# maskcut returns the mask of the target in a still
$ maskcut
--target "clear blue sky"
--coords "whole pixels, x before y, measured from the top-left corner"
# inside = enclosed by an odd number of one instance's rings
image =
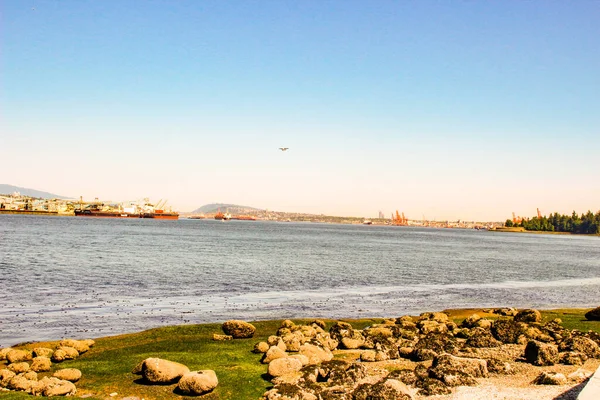
[[[257,1],[5,1],[1,3],[0,152],[2,182],[72,196],[118,200],[165,197],[179,211],[189,211],[208,202],[229,202],[276,210],[374,217],[380,209],[388,215],[397,208],[411,218],[505,220],[513,212],[532,216],[538,206],[543,213],[600,210],[600,2],[596,1]],[[277,149],[281,146],[291,147],[285,154]]]

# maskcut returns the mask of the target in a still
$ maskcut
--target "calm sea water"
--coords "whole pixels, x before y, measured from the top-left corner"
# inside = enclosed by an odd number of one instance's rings
[[[11,216],[0,215],[0,347],[31,340],[59,339],[65,337],[90,338],[145,329],[163,325],[225,321],[232,318],[249,320],[279,318],[316,317],[327,318],[393,316],[448,308],[505,306],[551,308],[556,307],[592,307],[600,304],[600,237],[516,234],[444,229],[239,221],[185,220],[178,221],[93,219],[70,217]]]

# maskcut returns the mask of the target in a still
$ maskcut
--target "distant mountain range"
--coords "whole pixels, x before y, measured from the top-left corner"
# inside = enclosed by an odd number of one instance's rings
[[[19,187],[11,185],[5,184],[0,184],[0,194],[9,195],[15,192],[19,192],[21,195],[38,198],[56,198],[69,199],[72,197],[63,196],[47,192],[37,190],[28,188]]]
[[[261,209],[245,206],[232,204],[216,203],[212,203],[201,206],[190,213],[194,214],[198,214],[203,213],[208,214],[215,213],[218,211],[234,213],[245,213],[251,211],[261,211]]]

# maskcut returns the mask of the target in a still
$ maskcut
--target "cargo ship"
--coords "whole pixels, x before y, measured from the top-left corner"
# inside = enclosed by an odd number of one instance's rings
[[[145,198],[145,204],[137,204],[129,203],[128,205],[123,203],[108,205],[96,203],[83,207],[83,202],[80,202],[79,208],[74,210],[74,215],[77,216],[103,218],[138,218],[161,219],[175,220],[179,218],[179,213],[171,211],[165,211],[162,207],[165,203],[161,201],[155,205],[149,204]]]
[[[75,216],[93,217],[108,218],[140,218],[140,214],[126,213],[118,211],[104,211],[97,209],[75,209],[74,212]]]
[[[179,214],[175,212],[165,212],[162,210],[156,210],[153,212],[145,212],[140,214],[140,218],[144,218],[163,219],[175,220],[179,218]]]
[[[232,220],[242,220],[255,221],[257,218],[253,216],[245,215],[241,215],[237,216],[231,217]]]
[[[214,215],[215,220],[222,220],[222,221],[231,219],[231,215],[228,213],[223,214],[220,210]]]

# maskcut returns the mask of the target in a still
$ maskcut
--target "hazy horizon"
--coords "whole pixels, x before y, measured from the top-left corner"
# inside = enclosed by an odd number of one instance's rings
[[[38,1],[1,3],[0,156],[7,183],[68,196],[112,200],[167,199],[174,209],[187,212],[208,203],[230,203],[281,211],[374,218],[380,210],[387,216],[397,209],[411,219],[503,221],[515,214],[533,217],[538,207],[543,214],[599,211],[600,131],[600,31],[598,2],[403,2],[387,1],[265,2]]]

